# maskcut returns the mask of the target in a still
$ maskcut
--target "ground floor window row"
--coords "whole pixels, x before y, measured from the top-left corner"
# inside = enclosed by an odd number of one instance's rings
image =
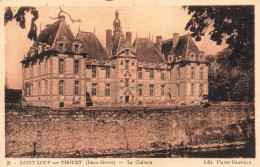
[[[155,94],[155,90],[156,92],[159,87],[157,86],[156,88],[154,84],[145,85],[141,84],[138,84],[137,91],[139,96],[143,96],[144,90],[149,90],[149,94],[150,96],[154,96]],[[33,94],[33,84],[31,83],[26,83],[24,87],[25,96],[32,96]],[[58,89],[59,95],[64,95],[65,93],[65,81],[63,80],[59,80],[58,85]],[[98,94],[98,83],[92,83],[91,88],[91,95],[93,96],[97,96]],[[75,82],[74,80],[74,95],[79,95],[80,89],[80,83],[77,79]],[[110,96],[111,94],[111,85],[110,83],[106,83],[105,86],[105,96]],[[204,93],[204,84],[199,84],[199,94],[201,97]],[[160,85],[160,95],[163,96],[165,95],[165,87],[167,87],[163,84],[164,85]],[[190,93],[190,95],[194,96],[195,94],[195,84],[191,84]],[[180,96],[180,84],[176,84],[175,94],[178,96]],[[40,80],[38,83],[38,95],[41,95],[42,93],[42,88],[43,90]],[[48,83],[46,79],[45,82],[45,93],[47,96],[48,92]],[[171,93],[173,93],[170,87],[169,88],[168,96],[172,96]]]

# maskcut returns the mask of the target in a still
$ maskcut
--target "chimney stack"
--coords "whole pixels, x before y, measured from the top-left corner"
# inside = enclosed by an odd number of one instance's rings
[[[162,53],[162,36],[156,36],[156,41],[155,46],[160,53]]]
[[[126,32],[126,45],[131,45],[132,43],[132,32]]]
[[[106,49],[108,50],[109,54],[111,54],[111,50],[112,40],[112,30],[108,29],[106,31]]]
[[[173,48],[175,48],[176,47],[179,40],[179,33],[173,33]]]

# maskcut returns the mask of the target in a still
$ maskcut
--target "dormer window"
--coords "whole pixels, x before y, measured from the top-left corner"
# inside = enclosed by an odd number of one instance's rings
[[[79,53],[79,45],[75,45],[75,53]]]
[[[63,48],[64,44],[63,43],[59,43],[59,52],[63,52],[64,49]]]

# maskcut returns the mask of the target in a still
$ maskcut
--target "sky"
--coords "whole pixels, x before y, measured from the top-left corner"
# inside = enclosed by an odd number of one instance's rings
[[[187,10],[186,11],[179,6],[159,6],[161,7],[153,6],[124,6],[126,7],[113,6],[109,7],[105,6],[99,6],[95,7],[62,7],[63,10],[70,14],[72,18],[76,20],[80,19],[81,22],[72,23],[68,16],[65,15],[66,19],[66,22],[70,27],[75,37],[80,27],[80,31],[95,32],[101,43],[105,48],[105,37],[106,29],[113,29],[113,23],[115,16],[115,11],[119,10],[119,18],[121,22],[122,29],[124,33],[128,31],[132,32],[132,41],[134,41],[136,36],[141,37],[148,38],[150,33],[150,39],[155,42],[156,36],[161,35],[163,40],[171,38],[173,33],[180,33],[180,35],[184,35],[188,33],[188,31],[183,30],[191,16],[189,16]],[[5,28],[5,57],[6,79],[6,84],[8,88],[17,89],[22,89],[22,66],[20,62],[29,50],[30,46],[34,43],[27,38],[30,27],[31,19],[32,18],[31,14],[26,14],[26,26],[25,30],[20,28],[15,20],[8,22]],[[60,11],[58,7],[36,7],[39,13],[39,17],[36,23],[38,30],[37,34],[39,34],[40,29],[44,29],[46,24],[51,24],[56,21],[49,17],[56,17]],[[214,42],[210,40],[210,38],[207,34],[200,42],[196,42],[199,49],[207,54],[213,54],[213,55],[227,47],[227,44],[218,45]],[[13,7],[12,9],[16,14],[17,8]]]

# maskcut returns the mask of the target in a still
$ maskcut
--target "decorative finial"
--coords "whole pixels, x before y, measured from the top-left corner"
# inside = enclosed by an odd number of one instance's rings
[[[116,18],[118,18],[119,13],[117,9],[115,13]]]
[[[94,28],[94,35],[95,33],[95,26]]]

